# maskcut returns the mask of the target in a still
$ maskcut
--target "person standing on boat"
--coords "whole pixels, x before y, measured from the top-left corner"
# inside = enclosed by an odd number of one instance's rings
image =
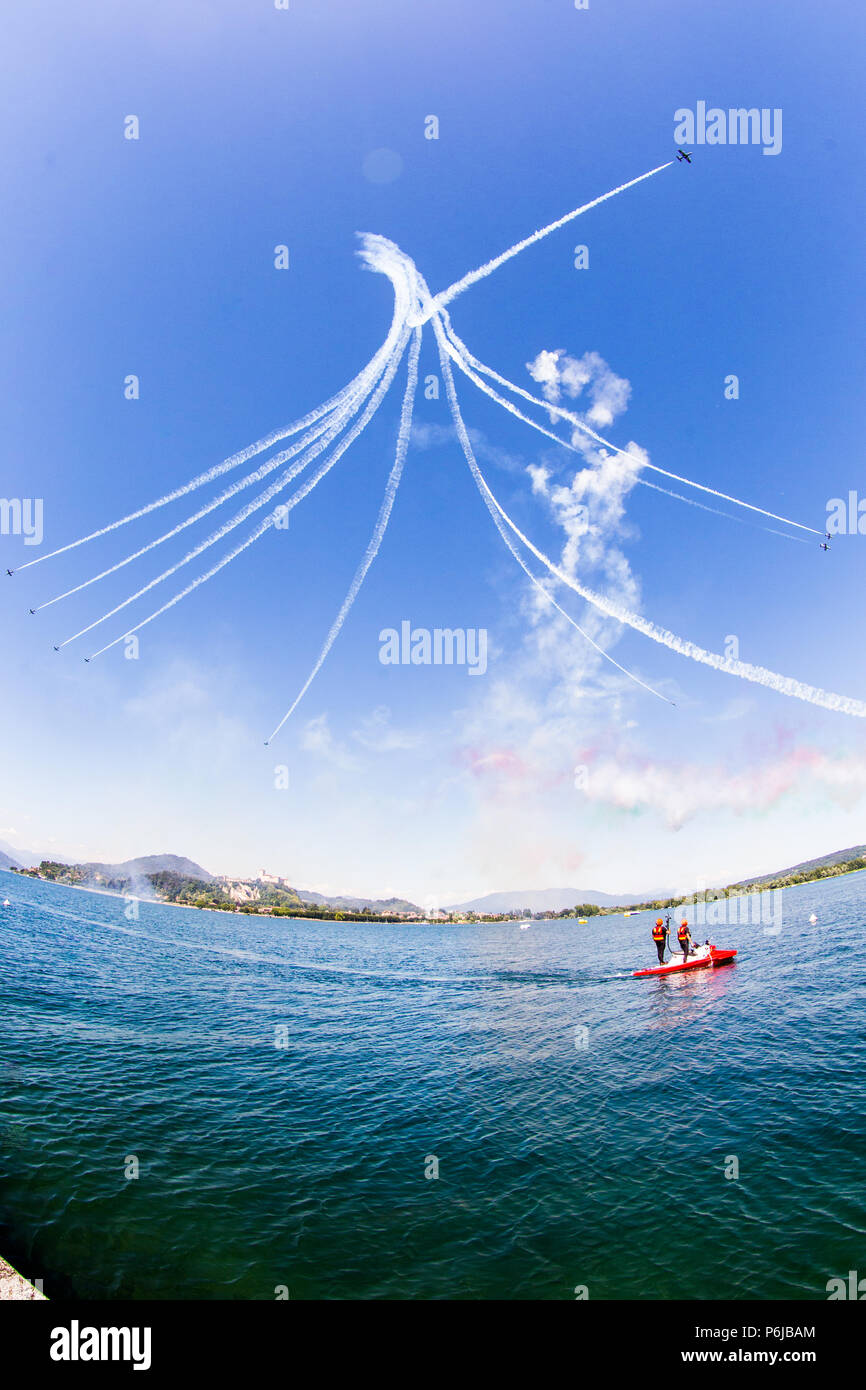
[[[678,943],[683,954],[684,962],[688,960],[690,947],[693,944],[687,920],[683,919],[677,933]]]
[[[660,916],[656,921],[652,931],[652,937],[657,949],[659,964],[664,964],[664,954],[668,936],[668,928],[663,922]]]

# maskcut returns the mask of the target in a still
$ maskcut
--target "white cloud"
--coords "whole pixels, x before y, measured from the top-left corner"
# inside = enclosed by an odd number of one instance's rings
[[[354,771],[359,769],[362,764],[348,750],[345,745],[335,738],[330,728],[327,713],[323,714],[307,721],[300,735],[300,744],[301,748],[328,764],[346,771]]]
[[[209,766],[217,762],[224,766],[234,753],[248,750],[251,743],[259,742],[258,733],[254,737],[241,719],[225,713],[236,701],[235,683],[228,667],[223,665],[218,679],[223,683],[217,690],[213,677],[191,660],[181,657],[172,661],[162,670],[146,679],[140,693],[126,700],[123,706],[124,713],[133,725],[138,724],[158,733],[160,738],[170,750],[173,758],[197,764],[204,758]],[[223,701],[220,693],[228,686],[232,688]]]
[[[847,764],[810,751],[771,758],[735,779],[722,767],[637,756],[628,731],[634,728],[634,687],[571,629],[535,589],[521,599],[530,626],[505,678],[488,682],[481,701],[463,716],[463,764],[476,809],[473,850],[482,866],[493,866],[505,847],[507,862],[542,875],[579,867],[581,854],[573,839],[575,824],[588,829],[594,844],[593,826],[611,825],[610,812],[646,813],[673,830],[706,813],[739,815],[768,809],[816,784],[838,805],[855,801],[866,791],[866,761],[858,774]],[[563,537],[560,568],[587,580],[636,612],[641,606],[640,584],[622,547],[636,534],[627,517],[627,503],[647,456],[635,441],[628,444],[629,459],[590,444],[576,431],[585,463],[564,478],[559,460],[547,456],[526,469],[536,498],[542,499]],[[604,414],[608,422],[626,408],[630,387],[594,352],[575,359],[560,351],[540,353],[528,368],[548,401],[583,397],[598,424]],[[592,611],[584,612],[571,594],[561,601],[589,633],[606,647],[620,638],[622,626]],[[590,780],[584,790],[574,785],[575,764],[587,765]],[[745,711],[743,702],[730,702],[724,722],[734,723]],[[662,683],[676,697],[675,680]],[[559,595],[555,581],[548,580],[549,592]]]
[[[377,707],[371,714],[361,721],[357,729],[353,731],[353,737],[363,748],[375,753],[383,753],[413,749],[421,745],[424,741],[421,735],[406,730],[393,727],[391,720],[391,709],[383,705]]]
[[[563,393],[571,399],[578,399],[586,389],[589,399],[589,408],[583,417],[589,425],[597,429],[608,427],[626,409],[631,391],[628,380],[617,375],[597,352],[589,351],[579,358],[571,357],[563,349],[542,350],[532,362],[526,364],[532,378],[541,385],[544,398],[556,405],[561,401]],[[573,442],[580,445],[586,437],[577,430]]]

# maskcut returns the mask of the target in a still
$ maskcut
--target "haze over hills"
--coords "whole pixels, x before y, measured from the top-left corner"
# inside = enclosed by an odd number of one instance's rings
[[[68,863],[73,862],[66,856],[44,850],[20,849],[7,842],[0,840],[0,856],[10,859],[13,865],[26,868],[37,865],[44,859],[52,859],[57,862]]]
[[[186,857],[167,854],[144,856],[115,864],[93,861],[76,861],[54,853],[16,850],[10,845],[0,841],[0,869],[37,867],[44,862],[64,865],[83,871],[85,876],[94,879],[143,879],[149,874],[169,872],[208,883],[215,878],[209,871]]]
[[[584,903],[602,907],[621,906],[626,907],[643,902],[649,902],[673,896],[670,890],[658,890],[637,895],[622,894],[616,895],[575,888],[564,888],[491,893],[475,899],[447,907],[447,911],[475,912],[479,914],[490,913],[558,911]],[[866,845],[859,845],[801,862],[790,867],[743,879],[731,884],[709,885],[710,889],[726,886],[738,888],[748,885],[759,885],[779,878],[806,873],[821,868],[851,862],[866,855]]]
[[[70,872],[59,875],[58,881],[75,881],[81,886],[111,885],[118,890],[123,885],[137,892],[149,893],[152,876],[169,875],[188,883],[219,886],[218,877],[187,857],[170,854],[142,856],[115,864],[96,861],[73,862],[51,854],[13,853],[9,845],[10,854],[0,848],[0,869],[37,867],[45,863],[64,866]],[[347,912],[420,913],[422,909],[407,900],[392,898],[374,900],[351,896],[328,896],[312,891],[294,890],[284,884],[285,893],[296,902],[315,907],[324,906]],[[263,888],[275,881],[252,876],[252,878],[231,880]],[[164,890],[164,882],[157,887]]]
[[[83,862],[78,867],[107,879],[132,878],[144,877],[149,874],[168,872],[209,883],[214,880],[214,875],[193,861],[185,857],[171,854],[160,854],[140,857],[116,864],[93,862]]]
[[[347,896],[327,896],[317,893],[296,889],[297,896],[302,902],[315,906],[329,905],[341,910],[354,911],[366,911],[371,910],[401,912],[411,911],[420,912],[421,908],[407,900],[396,898],[378,900]]]
[[[242,900],[259,899],[259,890],[313,908],[325,906],[348,912],[421,914],[421,908],[405,898],[371,899],[347,895],[330,895],[289,887],[285,880],[268,876],[237,879],[227,876],[217,877],[190,858],[169,854],[143,856],[115,864],[92,861],[78,863],[56,856],[21,851],[0,840],[0,870],[35,867],[44,862],[67,866],[68,871],[52,871],[46,876],[90,887],[110,881],[115,888],[124,882],[136,892],[147,887],[148,876],[167,876],[183,882],[192,893],[196,883],[220,894],[227,891],[226,881],[251,885],[253,891]],[[585,904],[605,908],[626,907],[672,897],[668,890],[634,894],[613,894],[568,887],[493,892],[442,909],[450,913],[498,914],[560,912]],[[727,885],[730,889],[757,888],[773,880],[805,874],[842,865],[859,866],[856,861],[866,861],[866,845],[859,845],[801,862],[789,868],[747,878]],[[162,882],[156,886],[161,896],[167,890]]]
[[[509,891],[490,893],[479,898],[450,906],[445,910],[474,912],[479,914],[517,912],[524,910],[535,912],[548,911],[559,911],[583,903],[606,907],[631,904],[646,901],[651,895],[611,895],[592,890],[572,888]]]

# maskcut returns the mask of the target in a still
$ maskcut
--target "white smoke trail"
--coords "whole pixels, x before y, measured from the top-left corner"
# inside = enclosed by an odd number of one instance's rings
[[[330,428],[333,422],[326,417],[327,423],[320,423],[304,434],[298,443],[274,456],[258,469],[224,491],[214,500],[161,536],[86,580],[40,604],[32,611],[37,613],[79,592],[104,578],[109,576],[178,534],[201,519],[237,493],[266,476],[282,463],[304,450]]]
[[[349,396],[360,388],[362,383],[371,372],[376,376],[393,349],[395,329],[402,309],[404,319],[409,309],[408,289],[412,281],[412,262],[394,244],[382,237],[368,236],[360,254],[367,268],[387,275],[395,286],[395,307],[391,327],[384,342],[362,370],[342,389],[307,415],[283,428],[274,431],[176,489],[139,509],[75,541],[36,557],[17,569],[23,570],[105,535],[209,483],[285,438],[305,430],[333,411],[338,410]]]
[[[265,741],[266,745],[272,741],[292,715],[324,663],[359,592],[368,571],[379,550],[387,527],[402,474],[409,442],[418,374],[418,363],[422,332],[421,328],[416,328],[413,335],[408,367],[407,382],[401,413],[401,421],[397,438],[395,460],[391,470],[375,527],[363,558],[355,574],[339,612],[331,627],[317,660],[295,699],[276,727]]]
[[[617,661],[603,648],[560,606],[530,569],[509,536],[504,526],[503,521],[482,490],[482,496],[504,541],[511,553],[533,584],[563,617],[609,662],[636,684],[666,703],[673,704],[669,699],[647,684]],[[459,440],[473,476],[479,486],[483,481],[459,407],[452,373],[447,354],[447,345],[440,320],[437,316],[432,320],[439,348],[440,361],[446,386],[446,391]]]
[[[353,381],[334,396],[304,417],[250,445],[171,492],[127,515],[91,533],[32,560],[18,567],[18,572],[99,538],[186,495],[243,463],[282,439],[304,430],[341,405],[345,399],[379,355],[378,352]]]
[[[481,279],[487,277],[508,260],[584,213],[671,166],[676,161],[669,161],[571,211],[555,221],[536,231],[495,258],[460,279],[434,297],[431,304],[425,307],[420,323],[424,322],[465,290]]]
[[[350,417],[340,416],[335,425],[313,445],[309,446],[305,454],[273,484],[202,541],[190,550],[179,560],[118,604],[56,646],[60,650],[118,613],[171,576],[211,546],[222,539],[257,510],[277,495],[315,458],[328,448]]]
[[[256,470],[226,489],[216,498],[167,532],[94,576],[37,606],[33,611],[39,612],[84,589],[119,570],[197,522],[242,490],[266,477],[284,462],[309,448],[316,440],[321,439],[320,447],[307,455],[283,478],[286,484],[319,453],[331,443],[358,410],[375,383],[375,375],[348,397],[341,407],[304,434],[295,445],[274,455]]]
[[[853,717],[866,718],[866,703],[809,685],[771,670],[710,652],[632,612],[616,602],[589,589],[564,572],[530,541],[502,508],[473,458],[470,467],[483,498],[491,503],[507,526],[552,575],[602,612],[683,656],[717,670],[763,686],[776,692],[835,712],[848,714]]]
[[[446,327],[452,358],[471,380],[492,399],[524,422],[567,448],[574,450],[574,446],[531,419],[475,375],[473,368],[530,402],[567,420],[599,444],[621,456],[634,460],[636,456],[618,447],[594,431],[577,415],[550,402],[539,399],[482,363],[473,355],[447,322]],[[670,479],[787,525],[821,536],[823,532],[690,479],[683,477],[641,458],[641,465]]]
[[[374,386],[376,379],[369,366],[358,378],[360,385],[340,410],[334,412],[333,421],[315,444],[309,447],[304,455],[261,494],[173,565],[114,607],[57,645],[57,651],[76,640],[125,608],[219,541],[278,494],[305,468],[329,446],[357,411]],[[392,380],[410,332],[404,325],[410,306],[411,279],[404,271],[402,280],[395,280],[395,304],[391,327],[383,347],[372,361],[382,358],[386,346],[391,353],[379,365],[382,379]],[[348,439],[315,475],[311,487],[328,471],[370,419],[387,389],[387,384],[373,406],[366,411],[359,426],[349,433]],[[302,489],[300,496],[308,495]]]
[[[312,475],[283,506],[287,513],[307,496],[350,446],[370,421],[390,386],[404,354],[410,330],[405,328],[380,381],[361,417],[339,444]],[[211,578],[252,544],[274,524],[274,518],[271,514],[250,535],[209,570],[194,580],[170,600],[137,624],[85,659],[89,661],[107,651],[163,614]],[[278,482],[268,489],[267,501],[280,489]],[[260,497],[258,505],[264,504]]]
[[[730,521],[757,529],[793,542],[809,545],[809,541],[805,538],[765,526],[758,522],[751,522],[746,519],[718,509],[644,479],[639,478],[635,480],[646,487],[691,506],[722,517]]]
[[[533,420],[511,402],[487,385],[472,369],[462,353],[454,344],[461,343],[461,350],[465,347],[451,328],[446,328],[446,349],[454,362],[478,388],[515,417],[563,447],[582,456],[582,451],[570,441],[565,439]],[[749,524],[743,519],[706,505],[662,487],[639,476],[634,479],[638,484],[701,509],[743,524]],[[649,460],[623,450],[614,450],[620,455],[636,461],[642,467],[653,467]],[[808,544],[804,539],[755,523],[761,529],[771,534]],[[473,356],[466,350],[466,357]]]

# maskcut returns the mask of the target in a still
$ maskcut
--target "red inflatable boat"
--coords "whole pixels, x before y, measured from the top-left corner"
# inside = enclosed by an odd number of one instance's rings
[[[634,978],[663,975],[710,966],[714,967],[730,963],[737,954],[736,948],[719,948],[711,944],[697,946],[685,961],[681,953],[672,953],[670,961],[664,964],[632,973]]]

